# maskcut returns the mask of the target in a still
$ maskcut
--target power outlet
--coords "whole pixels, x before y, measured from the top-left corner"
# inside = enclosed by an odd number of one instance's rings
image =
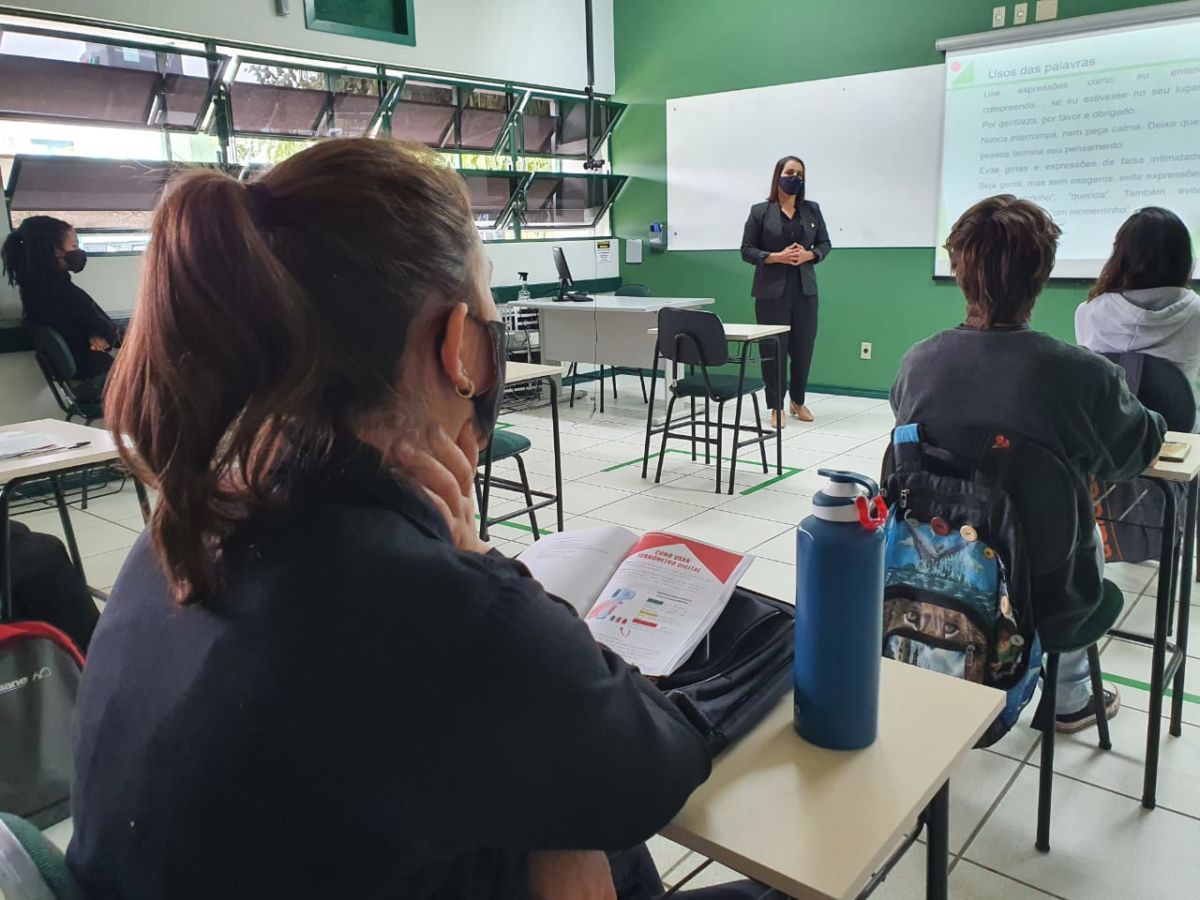
[[[1006,6],[998,6],[993,9],[992,28],[1001,28],[1005,26],[1007,21],[1007,10]]]
[[[1028,2],[1024,2],[1015,4],[1014,11],[1013,25],[1025,25],[1028,21]]]
[[[860,345],[860,360],[871,360],[873,357],[873,343],[868,341],[863,341]]]

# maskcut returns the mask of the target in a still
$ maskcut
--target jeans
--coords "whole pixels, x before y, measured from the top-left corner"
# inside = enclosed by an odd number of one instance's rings
[[[1088,704],[1091,697],[1090,669],[1086,649],[1060,654],[1057,684],[1056,715],[1066,715],[1078,712]],[[1104,560],[1103,539],[1097,526],[1097,554],[1101,575],[1104,570]]]

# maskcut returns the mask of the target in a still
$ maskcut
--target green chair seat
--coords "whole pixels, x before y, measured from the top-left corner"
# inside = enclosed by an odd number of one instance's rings
[[[734,375],[710,373],[707,379],[712,391],[711,398],[722,402],[734,399],[739,395],[739,377]],[[704,397],[709,396],[705,380],[702,375],[691,375],[677,381],[674,387],[675,395],[681,397]],[[747,376],[744,380],[740,393],[745,396],[763,389],[764,383],[760,378]]]
[[[1101,640],[1116,623],[1123,609],[1124,599],[1121,589],[1106,578],[1103,582],[1103,593],[1100,603],[1090,616],[1068,631],[1063,631],[1053,636],[1053,645],[1049,644],[1043,635],[1043,649],[1049,652],[1070,652],[1085,649]]]
[[[492,458],[494,462],[508,459],[531,449],[531,443],[529,439],[509,429],[495,431],[492,440]]]
[[[38,828],[27,821],[11,814],[0,813],[0,820],[24,850],[53,896],[58,900],[84,900],[83,893],[67,866],[63,853],[47,839]],[[0,895],[3,895],[3,884],[0,884]]]

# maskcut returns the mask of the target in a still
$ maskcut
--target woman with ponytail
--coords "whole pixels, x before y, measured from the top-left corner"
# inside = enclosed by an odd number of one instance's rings
[[[503,387],[505,335],[489,290],[490,271],[460,178],[418,150],[380,140],[326,141],[284,161],[248,187],[216,171],[187,175],[169,187],[156,213],[138,303],[106,400],[107,422],[127,442],[125,460],[159,491],[152,523],[130,553],[95,634],[79,697],[73,837],[67,860],[89,898],[413,898],[608,897],[625,892],[629,854],[604,854],[638,845],[668,822],[711,769],[703,738],[656,688],[596,643],[568,606],[549,597],[521,565],[491,551],[478,540],[471,490],[479,452],[491,440]]]
[[[87,261],[87,252],[80,248],[76,232],[69,223],[49,216],[34,216],[24,220],[5,240],[0,252],[0,266],[9,283],[18,287],[27,325],[47,326],[62,336],[75,362],[74,396],[81,402],[97,402],[101,397],[113,359],[110,352],[121,337],[119,329],[90,296],[73,282],[72,275],[83,271]]]

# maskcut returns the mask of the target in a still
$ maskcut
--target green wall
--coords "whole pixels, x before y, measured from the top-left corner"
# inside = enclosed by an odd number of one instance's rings
[[[630,106],[613,139],[614,170],[632,176],[615,207],[614,224],[619,237],[643,237],[650,221],[667,221],[665,99],[939,63],[943,57],[933,47],[939,38],[989,30],[995,0],[867,0],[798,3],[793,0],[688,0],[614,0],[616,99]],[[888,389],[904,353],[914,342],[961,321],[963,301],[954,284],[933,282],[933,249],[838,249],[819,268],[822,319],[811,381],[816,385],[877,392]],[[752,271],[735,250],[646,254],[643,265],[621,265],[624,281],[646,283],[659,296],[716,296],[716,311],[730,322],[753,319],[753,303],[749,294]],[[1085,294],[1086,286],[1076,283],[1049,287],[1039,301],[1034,325],[1066,339],[1073,339],[1073,310]],[[1059,0],[1060,18],[1157,4],[1158,0]],[[858,360],[859,341],[874,341],[874,360]],[[820,173],[814,171],[810,186],[813,198],[820,201]],[[779,111],[781,115],[803,116],[803,109]],[[803,152],[803,148],[780,147],[779,152]],[[1013,0],[1007,0],[1008,20],[1012,20]],[[898,161],[896,177],[903,177],[903,161]],[[741,221],[729,223],[731,230],[740,231]]]

